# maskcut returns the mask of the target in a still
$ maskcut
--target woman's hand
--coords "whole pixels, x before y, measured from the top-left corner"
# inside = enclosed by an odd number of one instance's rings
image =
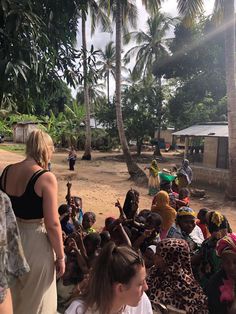
[[[62,277],[65,271],[65,258],[59,258],[55,261],[56,271],[56,277],[58,278]]]

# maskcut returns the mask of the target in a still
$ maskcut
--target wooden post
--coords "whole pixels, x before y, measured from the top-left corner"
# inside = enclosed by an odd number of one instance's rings
[[[187,136],[185,136],[185,148],[184,155],[184,159],[188,158],[188,154],[189,142],[189,137]]]

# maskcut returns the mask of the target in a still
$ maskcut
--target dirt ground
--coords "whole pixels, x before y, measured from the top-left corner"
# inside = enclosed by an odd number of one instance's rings
[[[56,176],[58,180],[59,191],[58,196],[58,204],[64,203],[67,190],[66,184],[68,180],[72,182],[72,195],[77,195],[82,197],[84,211],[94,211],[97,216],[97,221],[95,226],[99,231],[104,223],[104,219],[109,216],[118,216],[118,209],[113,206],[117,199],[123,204],[126,193],[131,187],[137,189],[140,194],[140,209],[150,209],[152,198],[147,193],[147,187],[137,186],[134,182],[130,181],[126,166],[121,157],[118,153],[108,153],[92,152],[93,161],[81,161],[82,152],[78,152],[78,158],[74,172],[68,171],[67,152],[58,152],[54,154],[52,161],[52,171]],[[211,190],[209,186],[206,197],[202,199],[191,198],[190,206],[197,211],[204,206],[216,210],[220,210],[226,215],[230,222],[233,230],[236,231],[236,202],[224,201],[224,191]],[[16,153],[0,150],[0,171],[9,164],[22,160],[25,156]],[[160,168],[167,168],[177,161],[171,155],[166,155],[170,162],[159,163]],[[151,152],[150,155],[147,154],[147,162],[144,158],[138,165],[143,168],[147,164],[151,157]]]

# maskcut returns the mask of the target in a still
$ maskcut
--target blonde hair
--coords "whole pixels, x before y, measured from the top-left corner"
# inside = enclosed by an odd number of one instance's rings
[[[26,143],[26,156],[32,158],[36,161],[38,165],[47,170],[47,166],[49,161],[50,150],[54,148],[53,142],[51,137],[46,133],[43,131],[39,129],[34,129],[30,134]]]

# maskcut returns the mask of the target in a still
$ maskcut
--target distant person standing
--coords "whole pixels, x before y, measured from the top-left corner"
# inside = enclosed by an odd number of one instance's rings
[[[178,169],[177,174],[178,181],[178,185],[179,191],[181,188],[185,188],[187,187],[191,184],[193,176],[191,167],[188,165],[190,164],[188,159],[184,159],[182,163],[182,165],[180,169]]]
[[[73,146],[71,146],[71,148],[69,152],[68,158],[69,166],[69,170],[74,171],[75,161],[76,163],[77,156],[76,152]]]
[[[159,190],[160,185],[159,178],[158,174],[159,170],[156,159],[152,160],[151,165],[144,168],[144,170],[149,169],[149,173],[148,188],[149,189],[148,194],[152,196],[154,196]]]

